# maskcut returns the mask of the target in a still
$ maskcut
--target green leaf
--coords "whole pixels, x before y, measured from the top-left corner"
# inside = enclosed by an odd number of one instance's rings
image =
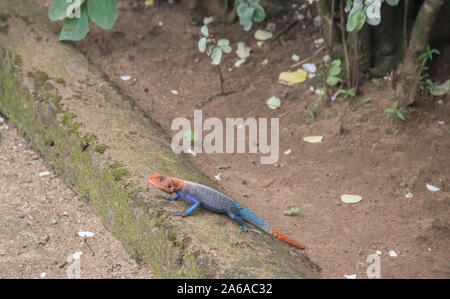
[[[386,0],[386,1],[389,5],[394,6],[398,5],[398,4],[400,0]]]
[[[241,17],[246,15],[248,12],[249,6],[244,2],[240,2],[237,7],[236,10],[237,15],[241,18]],[[247,18],[249,18],[248,16]],[[251,18],[251,15],[250,16]]]
[[[219,41],[218,39],[217,45],[221,47],[226,46],[230,45],[229,44],[229,40],[225,39],[220,39]]]
[[[253,24],[251,20],[246,20],[240,19],[240,23],[244,28],[245,31],[249,31],[251,29],[252,25]]]
[[[397,110],[396,113],[397,117],[402,120],[406,120],[405,119],[402,113],[400,113],[402,112]]]
[[[56,21],[64,19],[68,17],[67,11],[70,5],[72,11],[77,7],[81,6],[81,4],[85,1],[83,0],[79,1],[79,5],[77,5],[78,3],[73,0],[73,2],[68,2],[65,0],[53,0],[53,1],[48,13],[48,16],[51,21]]]
[[[208,27],[205,25],[201,27],[201,34],[206,37],[209,35]]]
[[[337,59],[332,61],[332,65],[340,66],[342,62],[341,61],[340,59]]]
[[[219,65],[222,57],[222,50],[218,47],[216,47],[212,49],[211,55],[212,63],[215,65]]]
[[[206,37],[203,37],[199,40],[198,47],[200,51],[200,52],[204,52],[206,49],[207,40]]]
[[[232,50],[230,46],[222,46],[221,48],[224,53],[230,53]]]
[[[348,18],[347,25],[347,30],[350,31],[350,32],[355,30],[358,31],[362,28],[366,20],[366,16],[363,10],[357,10],[353,13],[350,13]]]
[[[329,74],[333,76],[335,76],[339,75],[341,71],[341,67],[337,65],[332,65],[329,70]]]
[[[89,0],[87,4],[88,8],[88,14],[91,20],[95,23],[100,27],[104,29],[111,29],[114,25],[118,16],[118,9],[117,0]]]
[[[340,80],[338,77],[331,75],[327,78],[326,82],[328,85],[333,86],[337,84]]]
[[[253,21],[258,22],[263,22],[266,17],[266,15],[263,7],[258,4],[254,6],[253,19]]]
[[[67,40],[78,41],[84,38],[89,31],[89,21],[87,13],[85,6],[81,6],[81,18],[66,18],[62,30],[60,34],[59,40]]]

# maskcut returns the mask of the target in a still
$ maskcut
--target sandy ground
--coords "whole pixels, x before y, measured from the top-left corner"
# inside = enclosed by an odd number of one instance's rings
[[[59,178],[54,175],[52,170],[47,166],[37,153],[29,149],[29,144],[12,124],[8,124],[0,121],[0,278],[153,278],[152,272],[147,268],[139,265],[130,257],[121,244],[102,224],[101,218],[92,211],[87,203]],[[94,237],[80,237],[77,232],[94,232]]]

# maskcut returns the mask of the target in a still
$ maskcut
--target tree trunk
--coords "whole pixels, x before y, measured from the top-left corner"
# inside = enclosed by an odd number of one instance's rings
[[[429,38],[440,8],[444,5],[444,0],[425,0],[420,9],[415,21],[407,51],[399,70],[400,79],[396,88],[396,95],[399,101],[402,106],[408,106],[414,103],[415,99],[418,82],[424,66],[419,56],[426,48],[429,42]]]

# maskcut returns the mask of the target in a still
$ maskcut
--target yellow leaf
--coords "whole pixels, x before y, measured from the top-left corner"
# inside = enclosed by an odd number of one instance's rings
[[[145,0],[145,6],[153,6],[154,4],[154,0]]]
[[[322,136],[306,136],[308,137],[303,137],[303,139],[305,142],[312,143],[321,143],[324,137]]]
[[[306,80],[307,76],[307,72],[302,69],[300,69],[294,72],[284,72],[280,73],[279,78],[280,82],[286,84],[291,85],[303,82]]]

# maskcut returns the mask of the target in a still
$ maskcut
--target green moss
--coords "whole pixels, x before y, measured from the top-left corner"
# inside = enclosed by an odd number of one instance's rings
[[[122,168],[118,169],[113,170],[112,174],[115,181],[119,181],[123,180],[123,179],[127,174],[127,170],[126,170]]]
[[[14,65],[18,67],[22,67],[23,62],[21,56],[17,54],[15,55],[14,56],[14,62],[13,60]]]
[[[91,145],[97,141],[98,139],[96,135],[92,133],[88,133],[86,134],[82,137],[83,142],[87,145],[85,146],[87,146]]]
[[[31,72],[31,71],[27,73],[27,76],[34,79],[36,83],[40,85],[40,86],[44,86],[44,85],[49,78],[49,77],[47,73],[40,70],[39,70],[35,72]]]
[[[66,86],[66,84],[65,80],[61,78],[57,78],[56,81],[56,83],[62,85],[62,86]]]
[[[10,15],[9,14],[1,13],[0,16],[0,22],[5,22],[9,19]]]
[[[104,144],[99,144],[95,146],[95,151],[98,153],[103,154],[106,150],[108,147]]]
[[[4,34],[8,34],[9,30],[9,25],[7,24],[3,25],[0,25],[0,33]]]

